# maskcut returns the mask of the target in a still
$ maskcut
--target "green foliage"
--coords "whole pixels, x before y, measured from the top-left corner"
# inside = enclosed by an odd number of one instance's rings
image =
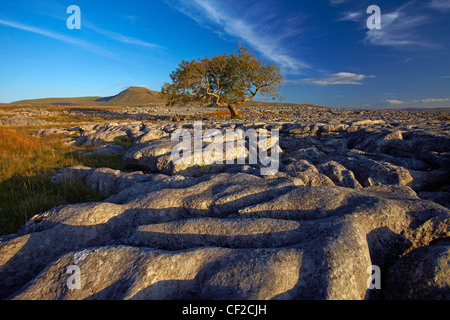
[[[279,67],[260,60],[247,49],[239,45],[239,49],[232,55],[223,54],[210,58],[206,58],[189,61],[182,61],[179,66],[170,76],[172,83],[165,83],[161,90],[162,95],[166,100],[168,105],[173,105],[177,103],[186,103],[195,101],[203,103],[213,103],[219,106],[228,108],[233,118],[238,115],[235,109],[236,105],[253,100],[258,94],[264,98],[271,97],[279,97],[279,90],[284,81]]]

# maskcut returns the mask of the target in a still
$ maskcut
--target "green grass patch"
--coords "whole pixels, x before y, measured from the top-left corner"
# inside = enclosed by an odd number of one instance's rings
[[[131,147],[133,143],[133,139],[129,137],[119,137],[114,139],[114,143],[123,147],[127,150]]]
[[[109,168],[115,170],[128,171],[130,170],[125,164],[123,160],[123,154],[116,155],[74,155],[81,164],[87,167],[98,168]]]

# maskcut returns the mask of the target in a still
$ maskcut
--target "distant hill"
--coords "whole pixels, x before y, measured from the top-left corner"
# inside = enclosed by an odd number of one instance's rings
[[[12,102],[11,105],[51,105],[74,106],[121,106],[125,105],[129,106],[134,105],[144,105],[165,102],[160,96],[159,92],[150,90],[143,87],[131,87],[114,96],[108,97],[102,97],[98,96],[88,97],[62,98],[49,98],[37,99],[23,100]]]
[[[52,105],[73,106],[89,106],[104,105],[98,103],[97,100],[103,97],[79,97],[77,98],[53,98],[33,99],[16,101],[9,104],[12,105]]]
[[[403,110],[408,111],[425,112],[439,112],[450,113],[450,107],[440,107],[438,108],[404,108],[399,110]]]
[[[106,102],[106,105],[138,105],[163,102],[165,101],[160,97],[160,93],[156,91],[152,91],[146,88],[142,87],[131,87],[127,89],[112,97],[101,98],[96,100],[98,102]]]
[[[144,87],[131,87],[114,96],[108,97],[102,97],[98,96],[86,97],[62,98],[53,98],[33,99],[16,101],[9,104],[10,105],[42,105],[69,106],[139,106],[153,104],[165,104],[165,99],[161,98],[159,91],[152,91]],[[297,105],[299,107],[313,107],[326,108],[321,106],[308,104],[283,103],[277,102],[270,102],[250,101],[243,104],[242,106],[252,107],[268,105],[287,106]]]

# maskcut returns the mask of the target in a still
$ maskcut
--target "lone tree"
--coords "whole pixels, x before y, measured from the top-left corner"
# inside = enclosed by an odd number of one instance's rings
[[[201,102],[211,102],[220,107],[226,107],[230,112],[232,118],[240,118],[235,107],[240,104],[251,100],[259,94],[264,97],[273,97],[274,101],[279,95],[279,89],[283,82],[283,78],[279,67],[260,60],[247,49],[239,44],[239,49],[231,55],[224,54],[213,57],[189,61],[182,61],[179,66],[170,76],[172,83],[165,83],[160,92],[167,100],[167,104],[171,105],[196,101]]]

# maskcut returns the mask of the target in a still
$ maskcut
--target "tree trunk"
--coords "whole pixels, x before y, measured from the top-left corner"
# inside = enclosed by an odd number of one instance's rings
[[[239,114],[238,114],[237,110],[236,110],[234,105],[228,105],[227,107],[230,112],[231,116],[231,118],[239,118]]]

